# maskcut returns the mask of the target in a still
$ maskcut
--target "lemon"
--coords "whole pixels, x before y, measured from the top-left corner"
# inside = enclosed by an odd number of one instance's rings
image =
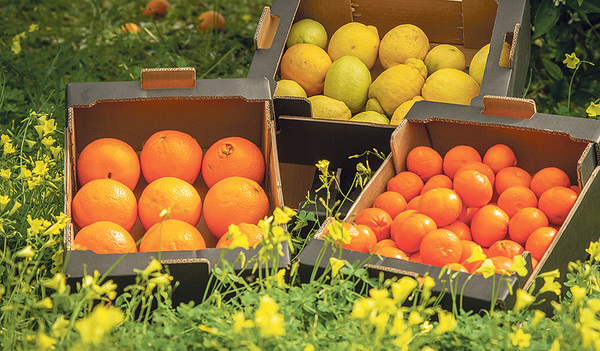
[[[479,93],[479,84],[468,74],[459,70],[451,68],[443,68],[438,70],[429,76],[422,88],[422,96],[425,100],[432,101],[456,104],[469,105],[471,100]]]
[[[404,63],[404,64],[414,68],[417,69],[423,78],[426,79],[428,75],[428,69],[426,65],[422,60],[415,58],[408,58]]]
[[[291,27],[286,44],[288,48],[296,44],[303,43],[312,44],[320,47],[325,50],[327,46],[328,35],[323,25],[316,21],[311,19],[303,19],[294,23]]]
[[[367,122],[383,124],[389,124],[389,119],[383,114],[373,111],[366,111],[359,113],[354,116],[349,120],[351,121],[362,122]]]
[[[487,58],[489,54],[490,44],[486,44],[475,54],[470,62],[469,67],[469,75],[472,77],[481,85],[482,80],[486,64]],[[505,67],[509,67],[510,63],[510,44],[504,42],[499,63],[499,65]]]
[[[399,105],[404,102],[413,98],[419,94],[425,81],[417,69],[403,64],[400,64],[389,68],[382,72],[373,82],[369,88],[368,97],[376,99],[377,101],[388,116],[392,114]]]
[[[369,70],[366,66],[359,58],[349,55],[345,55],[333,62],[326,75],[324,86],[324,95],[343,102],[348,106],[352,113],[360,111],[367,101],[367,95],[369,87],[371,83],[371,75]]]
[[[366,103],[365,106],[365,110],[368,111],[373,111],[378,112],[382,114],[385,114],[385,112],[379,103],[377,99],[373,98],[369,98]]]
[[[302,43],[294,45],[286,50],[281,60],[280,67],[281,75],[282,79],[288,79],[296,81],[305,91],[308,96],[319,94],[323,91],[325,77],[332,62],[328,54],[321,48],[315,45]]]
[[[447,44],[441,44],[432,48],[427,54],[424,61],[430,75],[439,69],[444,68],[453,68],[464,71],[466,68],[466,60],[463,52],[458,47]]]
[[[312,115],[315,118],[331,119],[340,120],[349,120],[352,116],[351,112],[344,102],[330,98],[326,96],[322,95],[315,95],[308,98],[311,103]]]
[[[401,122],[412,107],[416,101],[425,100],[420,96],[416,96],[416,97],[401,104],[394,112],[390,121],[390,124],[394,125],[398,125]]]
[[[395,65],[404,63],[407,59],[412,57],[424,60],[429,49],[429,40],[425,33],[417,26],[410,24],[403,24],[395,27],[386,33],[382,39],[379,48],[379,58],[382,65],[386,69]]]
[[[376,62],[380,41],[377,28],[373,26],[369,26],[356,22],[350,22],[337,29],[331,37],[328,47],[328,52],[332,60],[334,61],[345,55],[350,55],[358,57],[370,70]]]
[[[275,89],[274,96],[285,96],[302,97],[306,98],[307,95],[303,88],[296,82],[292,80],[283,79],[278,81]]]

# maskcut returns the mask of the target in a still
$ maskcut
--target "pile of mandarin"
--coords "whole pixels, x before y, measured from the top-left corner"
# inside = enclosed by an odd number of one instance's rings
[[[478,245],[494,265],[497,272],[506,271],[512,264],[514,255],[521,255],[526,251],[530,252],[534,268],[545,254],[575,203],[579,194],[579,187],[571,184],[568,174],[557,167],[546,167],[532,174],[517,166],[517,157],[509,145],[497,144],[487,149],[483,156],[473,147],[466,145],[458,145],[449,150],[442,156],[435,149],[425,146],[418,146],[410,151],[406,159],[406,170],[399,173],[388,181],[386,191],[377,197],[370,208],[366,208],[350,218],[354,223],[346,222],[342,224],[350,233],[351,243],[342,243],[342,248],[433,265],[473,273],[480,267],[484,260],[466,262]]]
[[[238,225],[240,232],[248,237],[249,244],[253,245],[262,240],[262,230],[255,224],[269,214],[270,208],[269,199],[261,186],[265,173],[265,163],[263,155],[258,146],[243,137],[227,137],[217,141],[204,152],[198,142],[189,133],[173,130],[161,130],[150,136],[145,142],[139,155],[130,145],[121,140],[113,138],[103,138],[92,141],[79,154],[76,165],[77,177],[80,187],[73,197],[71,207],[73,221],[78,230],[74,237],[73,248],[90,250],[100,254],[111,253],[170,251],[175,250],[199,250],[207,247],[205,238],[198,229],[201,218],[212,235],[218,240],[217,247],[228,246],[232,240],[227,234],[231,224]],[[131,233],[138,219],[143,229],[139,246]],[[138,185],[141,174],[147,183]],[[142,192],[136,198],[135,189]],[[204,183],[195,181],[201,176]],[[206,193],[201,199],[202,188]]]

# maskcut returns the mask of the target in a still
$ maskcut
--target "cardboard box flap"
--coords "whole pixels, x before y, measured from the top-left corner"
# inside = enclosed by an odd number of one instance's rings
[[[196,70],[192,67],[186,67],[182,68],[164,68],[142,69],[140,76],[141,84],[142,89],[164,89],[191,88],[195,87],[196,79]]]
[[[111,82],[109,89],[105,83],[100,82],[84,83],[69,83],[66,88],[66,106],[89,106],[99,101],[105,101],[116,100],[123,101],[144,98],[161,98],[178,97],[185,98],[201,96],[206,97],[232,97],[239,96],[249,100],[266,100],[271,98],[270,88],[268,80],[263,77],[261,78],[204,79],[196,80],[195,87],[183,89],[154,89],[146,90],[142,89],[142,85],[139,81]]]
[[[254,37],[254,44],[256,49],[266,49],[270,48],[276,33],[279,26],[280,16],[271,15],[270,7],[265,6],[262,13],[257,26],[257,30]]]

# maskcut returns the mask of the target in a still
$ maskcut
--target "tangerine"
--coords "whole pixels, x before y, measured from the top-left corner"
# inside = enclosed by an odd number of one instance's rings
[[[425,182],[435,175],[442,174],[442,166],[443,160],[440,154],[432,148],[427,146],[417,146],[409,152],[406,158],[406,166],[407,170],[418,174],[422,179]]]
[[[406,214],[402,213],[395,218],[390,228],[390,234],[394,239],[398,248],[407,253],[413,253],[418,251],[423,237],[431,231],[437,229],[435,221],[430,217],[424,214],[412,210]]]
[[[342,242],[341,247],[345,249],[362,252],[368,253],[372,252],[376,249],[377,245],[377,239],[374,232],[367,226],[358,224],[356,225],[347,222],[343,222],[342,225],[348,232],[350,237],[350,243],[346,243]]]
[[[453,184],[452,179],[444,174],[438,174],[433,176],[426,181],[420,193],[421,195],[428,191],[432,189],[438,188],[442,188],[453,189]]]
[[[198,250],[205,249],[206,245],[203,237],[197,228],[186,222],[175,219],[167,219],[155,224],[146,231],[140,243],[139,252],[152,252],[167,251]]]
[[[220,13],[213,11],[206,11],[199,16],[198,19],[199,22],[196,27],[197,31],[201,33],[206,33],[211,31],[214,29],[221,30],[225,30],[225,18]]]
[[[503,256],[507,257],[511,259],[516,255],[521,255],[524,251],[523,246],[517,242],[512,240],[499,240],[492,244],[489,248],[487,253],[488,257]]]
[[[401,194],[393,191],[386,191],[377,196],[373,203],[371,207],[377,208],[381,208],[389,214],[392,219],[396,217],[400,213],[406,209],[407,202]]]
[[[515,186],[522,186],[529,187],[532,179],[532,176],[522,168],[515,166],[509,166],[511,167],[506,167],[497,172],[496,176],[495,185],[495,189],[500,196],[504,191],[510,187]]]
[[[443,266],[445,267],[445,268],[456,271],[467,273],[469,273],[469,272],[462,264],[458,263],[449,263]]]
[[[90,250],[98,254],[115,254],[132,253],[138,251],[135,241],[129,232],[119,225],[115,223],[107,221],[98,221],[84,227],[77,233],[73,242],[74,249],[79,250]]]
[[[480,245],[471,240],[461,240],[461,244],[462,248],[461,255],[459,262],[464,264],[465,261],[469,258],[470,258],[473,253],[473,249],[476,247],[481,247]]]
[[[383,239],[377,243],[376,249],[383,247],[393,247],[397,248],[395,241],[392,239]]]
[[[538,198],[547,190],[553,187],[558,186],[569,188],[571,184],[569,177],[564,171],[556,167],[547,167],[540,170],[533,175],[530,186],[531,190],[535,193]]]
[[[390,226],[393,220],[391,216],[385,211],[381,209],[372,207],[370,208],[366,208],[360,211],[353,221],[357,224],[367,225],[375,234],[378,242],[379,241],[390,238]]]
[[[564,223],[569,213],[576,203],[578,196],[576,192],[569,188],[557,186],[543,192],[538,201],[538,208],[546,214],[550,223],[559,226]]]
[[[452,232],[446,229],[437,229],[430,232],[422,239],[419,252],[420,252],[423,263],[436,266],[442,267],[447,264],[452,263],[458,263],[461,257],[462,251],[462,246],[459,238]]]
[[[453,180],[454,190],[468,207],[481,207],[489,203],[492,198],[493,192],[493,186],[487,176],[475,170],[468,169],[456,173]]]
[[[517,165],[517,159],[515,154],[513,150],[508,146],[504,144],[497,144],[490,147],[485,153],[483,157],[483,163],[487,165],[496,173],[502,169],[508,167]]]
[[[375,254],[382,256],[394,258],[404,260],[408,260],[408,256],[401,250],[395,247],[379,247],[375,250]]]
[[[541,227],[534,231],[529,237],[525,245],[525,250],[530,252],[532,257],[539,262],[549,248],[552,242],[557,234],[557,229],[550,227]]]
[[[443,172],[452,179],[459,167],[465,163],[474,161],[481,162],[482,160],[481,156],[477,150],[470,146],[466,145],[459,145],[452,148],[444,155],[443,160]]]
[[[455,175],[460,172],[466,170],[474,170],[479,172],[486,176],[492,185],[493,187],[495,183],[495,173],[486,163],[473,161],[465,163],[459,167],[455,174]]]
[[[165,0],[150,0],[144,8],[142,15],[145,16],[151,16],[155,19],[157,19],[165,17],[167,13],[171,8],[170,3]]]
[[[450,224],[443,227],[441,228],[446,229],[447,229],[453,232],[462,240],[472,240],[472,236],[471,235],[469,226],[465,223],[458,220],[456,220]]]
[[[499,196],[497,200],[497,205],[505,211],[511,218],[520,210],[527,207],[537,207],[538,203],[538,200],[535,194],[530,188],[523,186],[512,186],[503,191]]]
[[[402,171],[396,175],[387,182],[387,191],[394,191],[400,193],[404,198],[408,202],[416,196],[419,195],[424,185],[423,181],[419,175],[413,172],[409,171]]]
[[[495,205],[488,204],[480,208],[475,214],[471,222],[471,234],[474,241],[482,246],[482,247],[487,248],[495,242],[503,239],[507,236],[510,218],[502,209]]]
[[[463,208],[463,204],[458,194],[452,190],[444,188],[436,188],[427,192],[420,197],[417,207],[418,211],[432,218],[435,222],[437,226],[443,226],[448,225],[457,220]]]
[[[539,228],[548,226],[548,219],[542,210],[534,207],[525,207],[514,214],[509,223],[509,234],[510,238],[521,245],[525,245],[527,239],[531,234],[534,231]]]
[[[409,201],[406,207],[406,210],[417,210],[419,207],[419,202],[421,198],[422,195],[418,195]]]

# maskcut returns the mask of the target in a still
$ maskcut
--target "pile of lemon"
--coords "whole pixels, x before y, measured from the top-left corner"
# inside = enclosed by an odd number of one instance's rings
[[[469,105],[472,98],[478,95],[489,50],[489,44],[485,45],[472,57],[467,74],[465,54],[457,47],[447,44],[431,45],[427,36],[419,27],[411,24],[400,24],[386,33],[381,39],[375,26],[352,22],[343,25],[329,38],[324,26],[310,18],[293,23],[288,37],[286,50],[280,62],[280,77],[275,92],[275,96],[307,97],[311,102],[313,117],[329,119],[399,124],[416,101],[422,100]],[[510,46],[504,43],[500,65],[508,66]],[[372,80],[372,70],[378,60],[384,70]]]

